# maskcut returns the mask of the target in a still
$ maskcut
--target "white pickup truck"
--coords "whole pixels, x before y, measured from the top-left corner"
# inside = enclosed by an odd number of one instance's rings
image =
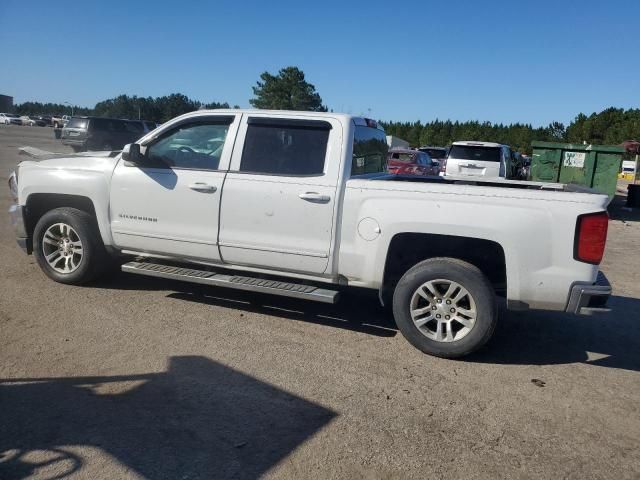
[[[354,287],[377,290],[382,303],[393,308],[395,322],[408,341],[424,352],[443,357],[459,357],[478,349],[492,336],[501,296],[509,309],[547,309],[581,314],[604,310],[612,289],[598,268],[605,247],[607,227],[607,196],[558,185],[517,182],[393,176],[384,172],[387,147],[384,131],[369,119],[340,114],[249,110],[198,111],[175,118],[118,152],[98,152],[21,162],[9,182],[15,202],[10,211],[20,246],[34,255],[43,271],[55,281],[72,284],[87,283],[115,264],[131,273],[334,303],[341,290]]]

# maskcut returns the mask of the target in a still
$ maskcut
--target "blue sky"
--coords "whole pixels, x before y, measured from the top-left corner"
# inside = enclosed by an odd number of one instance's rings
[[[389,120],[477,119],[508,123],[518,121],[541,125],[556,120],[567,123],[579,112],[591,113],[609,107],[640,108],[640,0],[613,1],[527,0],[515,1],[317,1],[163,1],[146,2],[113,0],[75,3],[46,0],[4,0],[0,2],[0,93],[14,96],[16,103],[30,100],[72,103],[87,106],[122,93],[152,97],[177,92],[202,101],[226,101],[246,108],[259,74],[293,64],[301,68],[332,110],[361,114]]]

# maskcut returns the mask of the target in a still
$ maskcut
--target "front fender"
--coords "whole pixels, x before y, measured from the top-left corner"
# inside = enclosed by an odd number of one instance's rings
[[[103,242],[106,246],[113,245],[113,241],[110,229],[109,216],[109,181],[110,177],[106,177],[104,172],[83,170],[68,170],[59,168],[25,167],[21,165],[18,185],[20,205],[27,205],[29,197],[34,194],[50,194],[73,195],[88,198],[93,205],[99,230]]]

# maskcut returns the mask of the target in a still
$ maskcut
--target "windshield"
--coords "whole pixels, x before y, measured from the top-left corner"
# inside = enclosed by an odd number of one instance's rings
[[[500,147],[487,147],[479,146],[457,145],[452,145],[449,155],[449,158],[457,159],[481,161],[500,162]]]
[[[87,129],[88,119],[82,118],[71,118],[67,124],[67,128],[72,128]]]
[[[351,174],[352,176],[373,173],[381,173],[386,171],[386,160],[388,151],[388,147],[384,131],[376,128],[363,126],[355,126]]]

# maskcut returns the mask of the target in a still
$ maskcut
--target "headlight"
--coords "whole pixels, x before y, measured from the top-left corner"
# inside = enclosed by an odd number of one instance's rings
[[[18,201],[18,192],[17,175],[15,171],[10,175],[9,180],[9,187],[11,195],[14,201]]]

